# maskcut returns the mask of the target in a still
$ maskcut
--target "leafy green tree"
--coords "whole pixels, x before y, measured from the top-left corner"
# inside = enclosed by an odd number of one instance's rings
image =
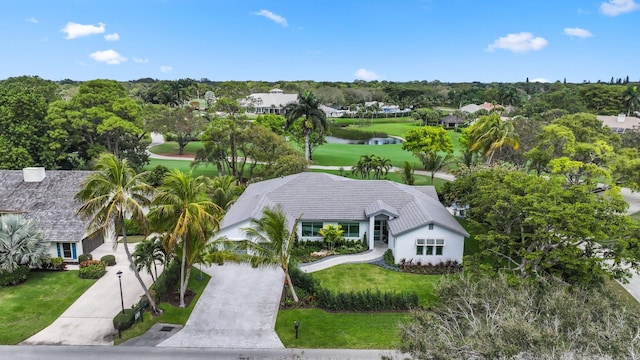
[[[344,231],[340,225],[335,225],[329,224],[324,226],[320,229],[318,233],[322,236],[323,240],[328,246],[330,251],[333,251],[335,244],[342,239],[342,235]]]
[[[199,140],[199,135],[205,128],[207,124],[207,120],[202,116],[198,110],[191,108],[182,107],[180,108],[166,108],[162,115],[149,118],[144,127],[150,132],[162,133],[167,141],[173,141],[177,142],[179,150],[179,155],[183,155],[185,147],[191,142]]]
[[[144,230],[149,226],[144,212],[150,205],[149,199],[154,189],[144,182],[145,174],[136,174],[125,159],[118,160],[113,154],[103,153],[96,162],[95,171],[84,179],[80,189],[74,197],[82,203],[77,213],[91,219],[86,233],[90,235],[96,234],[104,237],[108,234],[110,229],[115,229],[115,234],[121,233],[122,241],[126,255],[134,274],[146,296],[154,313],[160,312],[142,279],[136,266],[128,246],[125,219],[130,219],[138,223]]]
[[[5,272],[13,272],[21,266],[35,267],[39,266],[49,257],[48,252],[50,243],[37,228],[34,221],[25,219],[21,214],[5,214],[0,217],[0,271]]]
[[[151,210],[148,215],[149,220],[156,231],[167,234],[165,238],[165,248],[174,251],[180,243],[181,249],[180,306],[185,307],[184,296],[187,288],[194,257],[194,249],[202,249],[218,228],[223,211],[219,206],[209,199],[208,193],[209,183],[204,176],[194,177],[174,168],[165,177],[163,185],[159,188],[153,199]]]
[[[509,121],[503,121],[497,113],[493,113],[489,115],[480,117],[470,128],[470,136],[476,141],[472,146],[472,150],[481,149],[487,160],[487,164],[491,164],[495,154],[496,150],[500,151],[503,146],[510,146],[516,150],[519,148],[518,135],[515,131],[513,124]]]
[[[625,106],[627,113],[627,117],[635,113],[635,111],[640,110],[640,91],[637,85],[630,86],[626,88],[623,94],[623,102]]]
[[[415,128],[410,130],[404,135],[405,141],[402,145],[403,150],[410,151],[421,160],[426,170],[431,171],[431,178],[432,184],[436,172],[440,170],[445,166],[452,161],[453,143],[446,130],[441,127],[436,127],[424,126],[426,127]]]
[[[295,238],[299,218],[294,221],[290,232],[287,226],[288,220],[280,207],[274,208],[264,208],[262,216],[258,219],[252,219],[251,226],[243,229],[246,235],[249,239],[240,243],[240,247],[248,250],[252,253],[251,260],[252,266],[279,266],[283,271],[285,275],[285,284],[288,285],[294,301],[297,303],[299,300],[290,277],[289,272],[290,257]]]
[[[285,133],[284,131],[286,123],[286,119],[282,116],[274,114],[262,114],[257,116],[255,120],[255,124],[257,124],[269,129],[276,134],[280,135],[284,135]]]
[[[305,159],[310,162],[310,144],[309,137],[312,132],[323,134],[327,131],[328,125],[325,112],[319,109],[320,104],[313,93],[309,91],[304,91],[298,95],[298,103],[293,103],[289,104],[283,109],[286,120],[286,129],[290,128],[299,118],[304,118],[304,121],[301,127],[305,142]]]
[[[303,151],[304,151],[307,140],[307,129],[305,129],[305,118],[298,118],[291,126],[286,129],[285,136],[289,138]],[[321,132],[313,131],[308,134],[309,154],[309,158],[313,160],[313,154],[317,148],[321,145],[326,143],[326,132]]]
[[[538,144],[524,155],[529,159],[529,168],[535,170],[539,176],[543,172],[550,172],[548,165],[552,159],[565,156],[572,156],[575,152],[576,141],[573,132],[566,126],[555,124],[551,124],[544,127],[538,138]]]

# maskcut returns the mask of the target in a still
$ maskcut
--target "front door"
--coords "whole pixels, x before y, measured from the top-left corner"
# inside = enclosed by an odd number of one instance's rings
[[[384,243],[388,243],[388,233],[387,220],[375,220],[374,223],[374,241],[383,241]]]

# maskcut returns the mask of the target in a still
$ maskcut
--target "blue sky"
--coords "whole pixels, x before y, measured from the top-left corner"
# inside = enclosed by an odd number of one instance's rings
[[[33,74],[52,80],[64,79],[85,80],[104,78],[124,81],[147,77],[161,79],[262,80],[266,81],[295,80],[335,81],[371,80],[404,81],[420,80],[451,82],[512,82],[537,79],[551,81],[566,79],[570,82],[594,81],[629,76],[632,81],[640,81],[639,58],[640,0],[261,0],[0,0],[0,44],[3,55],[0,78]]]

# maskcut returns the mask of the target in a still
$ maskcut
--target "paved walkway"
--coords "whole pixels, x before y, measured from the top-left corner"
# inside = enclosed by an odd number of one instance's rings
[[[117,265],[107,268],[107,273],[99,279],[65,311],[62,315],[49,326],[26,340],[21,344],[36,345],[48,344],[63,345],[113,345],[113,339],[115,332],[113,325],[113,317],[122,309],[117,271],[122,271],[122,289],[125,309],[138,302],[143,292],[133,273],[129,268],[129,263],[126,257],[123,245],[119,244],[118,249],[113,251],[113,243],[105,243],[92,252],[93,258],[98,259],[107,254],[115,254]],[[151,277],[145,272],[140,272],[142,277],[146,284],[151,284]],[[135,245],[129,244],[132,252]]]
[[[283,349],[284,347],[274,329],[284,282],[284,274],[280,268],[253,268],[249,265],[228,263],[222,266],[215,265],[202,269],[212,276],[183,329],[167,340],[157,346],[162,347],[232,348],[261,349]]]
[[[367,263],[382,257],[387,249],[386,247],[375,247],[374,249],[360,254],[344,255],[331,256],[314,262],[301,265],[300,268],[304,273],[310,273],[326,269],[337,265],[351,263]]]

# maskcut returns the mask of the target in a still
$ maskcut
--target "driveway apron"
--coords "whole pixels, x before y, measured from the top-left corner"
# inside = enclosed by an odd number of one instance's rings
[[[203,270],[212,277],[197,303],[183,330],[156,346],[165,347],[228,348],[284,348],[274,329],[284,282],[284,272],[279,268],[253,268],[249,265],[228,263],[222,266],[214,265]]]

